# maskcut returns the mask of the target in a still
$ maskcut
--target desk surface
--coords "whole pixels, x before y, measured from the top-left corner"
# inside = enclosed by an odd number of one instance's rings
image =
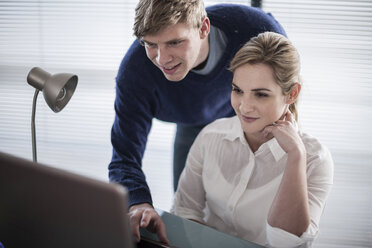
[[[238,238],[216,230],[207,226],[185,219],[179,217],[161,210],[156,209],[159,215],[160,215],[166,227],[167,236],[169,240],[172,247],[183,248],[201,248],[199,247],[208,248],[224,247],[235,248],[262,248],[263,246],[258,245],[254,243]],[[155,234],[151,233],[144,229],[141,229],[141,235],[147,238],[158,240]]]

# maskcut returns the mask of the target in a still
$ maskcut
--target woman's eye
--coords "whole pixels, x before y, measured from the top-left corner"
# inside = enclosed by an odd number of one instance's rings
[[[238,94],[242,94],[244,92],[242,90],[234,86],[232,87],[232,91]]]
[[[258,92],[257,91],[256,96],[261,98],[262,97],[268,97],[268,94],[260,92]]]

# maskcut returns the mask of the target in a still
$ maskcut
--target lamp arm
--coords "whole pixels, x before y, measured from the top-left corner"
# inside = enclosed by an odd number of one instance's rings
[[[36,104],[39,91],[40,90],[36,89],[34,94],[32,110],[31,126],[32,142],[32,146],[33,162],[37,162],[37,158],[36,143],[36,139],[35,124],[35,120]]]

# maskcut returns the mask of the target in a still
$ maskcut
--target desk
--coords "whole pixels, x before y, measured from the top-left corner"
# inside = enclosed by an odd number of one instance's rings
[[[256,244],[230,235],[216,230],[207,226],[185,219],[179,217],[161,210],[157,209],[156,210],[161,217],[166,227],[167,236],[169,240],[171,245],[180,248],[216,248],[220,247],[237,248],[261,248],[264,247]],[[156,235],[144,229],[141,229],[141,235],[154,240],[158,240]]]

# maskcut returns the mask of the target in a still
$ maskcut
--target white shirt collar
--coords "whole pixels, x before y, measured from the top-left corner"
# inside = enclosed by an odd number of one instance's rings
[[[262,146],[265,145],[269,146],[269,148],[274,157],[277,163],[284,155],[285,157],[286,153],[281,147],[277,141],[276,138],[273,138],[263,144]]]
[[[239,118],[236,116],[234,117],[233,118],[233,125],[232,125],[230,130],[227,132],[225,137],[224,138],[232,142],[237,139],[239,138],[241,143],[244,145],[248,145],[248,144],[245,138],[243,130],[242,130]],[[276,161],[279,161],[286,153],[280,146],[276,139],[274,138],[273,138],[261,145],[257,152],[259,152],[266,149],[266,147],[268,147],[273,155]]]

